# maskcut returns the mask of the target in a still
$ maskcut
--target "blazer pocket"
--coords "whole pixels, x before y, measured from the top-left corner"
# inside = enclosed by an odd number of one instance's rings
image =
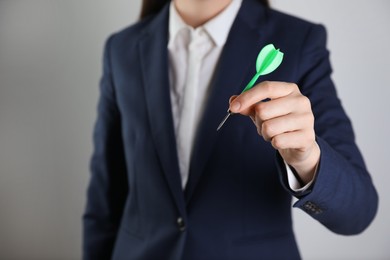
[[[123,227],[119,229],[118,235],[118,239],[122,238],[123,237],[130,238],[128,239],[133,239],[137,240],[142,241],[144,240],[144,236],[140,235],[142,234],[137,233],[132,230],[130,230],[126,227]]]
[[[142,259],[142,255],[144,254],[143,250],[145,250],[145,246],[144,239],[130,233],[125,229],[121,228],[118,233],[118,236],[116,240],[111,259],[115,260],[126,259]]]
[[[120,230],[121,230],[125,233],[135,238],[142,239],[144,238],[142,230],[143,225],[142,224],[142,216],[141,216],[138,204],[137,194],[135,188],[133,188],[133,189],[130,193],[123,212],[122,217]],[[133,186],[136,187],[136,185]]]

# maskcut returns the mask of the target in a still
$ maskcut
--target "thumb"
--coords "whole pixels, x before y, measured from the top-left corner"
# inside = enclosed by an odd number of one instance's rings
[[[230,97],[229,101],[229,105],[230,105],[232,101],[238,97],[238,95],[234,95]]]

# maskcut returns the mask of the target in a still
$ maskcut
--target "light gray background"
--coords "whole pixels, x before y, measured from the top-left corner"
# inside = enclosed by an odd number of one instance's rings
[[[109,34],[135,21],[139,12],[140,0],[66,0],[0,0],[0,259],[79,259],[81,252],[81,218],[85,201],[85,191],[88,179],[88,165],[92,147],[91,141],[92,127],[95,120],[103,43]],[[304,259],[390,259],[390,243],[389,142],[390,125],[389,120],[390,104],[389,100],[390,50],[390,2],[386,0],[360,0],[350,1],[328,0],[273,0],[273,7],[326,25],[329,35],[328,44],[334,69],[334,78],[342,101],[354,124],[357,140],[380,195],[380,207],[377,217],[369,229],[359,236],[346,237],[333,234],[299,210],[294,210],[295,230]]]

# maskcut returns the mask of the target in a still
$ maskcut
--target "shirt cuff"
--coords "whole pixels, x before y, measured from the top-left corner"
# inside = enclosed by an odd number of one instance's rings
[[[316,167],[312,180],[302,187],[302,186],[300,182],[295,175],[289,165],[285,162],[285,167],[286,167],[288,183],[291,190],[295,192],[301,192],[305,191],[311,186],[315,179],[315,176],[317,171],[317,167]]]

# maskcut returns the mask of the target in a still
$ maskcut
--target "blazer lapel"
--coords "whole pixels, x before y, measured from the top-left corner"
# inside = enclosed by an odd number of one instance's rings
[[[167,43],[168,41],[168,22],[169,10],[167,5],[153,20],[141,38],[139,44],[139,50],[146,101],[147,105],[152,136],[161,164],[165,177],[174,199],[182,215],[185,216],[185,205],[179,170],[175,136],[174,131],[169,88]]]
[[[218,138],[223,130],[217,132],[216,129],[221,120],[226,114],[228,107],[228,100],[232,95],[240,93],[255,72],[255,61],[260,48],[265,45],[264,38],[260,36],[259,24],[263,23],[264,14],[262,7],[248,0],[244,1],[235,21],[233,24],[223,51],[215,74],[210,93],[202,119],[198,129],[192,155],[190,169],[189,180],[185,192],[186,202],[188,204],[197,185]]]

